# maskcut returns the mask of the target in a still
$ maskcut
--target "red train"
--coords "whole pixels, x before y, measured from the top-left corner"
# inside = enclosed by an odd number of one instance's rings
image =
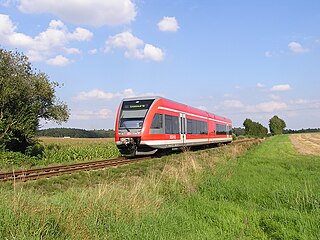
[[[231,120],[182,104],[160,97],[142,97],[138,98],[131,98],[123,99],[118,109],[115,127],[115,140],[118,148],[122,154],[147,155],[154,154],[157,150],[203,145],[208,145],[220,143],[230,143],[232,140],[232,124]]]

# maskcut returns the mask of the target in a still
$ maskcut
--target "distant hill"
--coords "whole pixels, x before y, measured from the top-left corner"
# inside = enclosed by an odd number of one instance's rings
[[[40,137],[62,137],[81,138],[113,138],[115,133],[114,134],[114,130],[111,129],[107,130],[88,130],[72,128],[48,128],[50,129],[46,129],[38,130],[36,134],[36,135]]]

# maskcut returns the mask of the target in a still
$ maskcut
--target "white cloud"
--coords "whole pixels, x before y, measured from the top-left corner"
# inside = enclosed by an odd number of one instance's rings
[[[114,115],[112,111],[108,109],[104,108],[96,111],[92,110],[73,111],[71,112],[70,117],[71,120],[83,120],[102,119],[108,119],[113,117]]]
[[[157,24],[160,31],[163,31],[168,32],[166,31],[172,32],[176,32],[179,28],[179,27],[178,23],[175,17],[163,17],[163,19]]]
[[[298,99],[296,100],[292,100],[290,103],[294,105],[300,105],[309,104],[312,102],[310,100],[304,99]]]
[[[162,61],[164,57],[164,54],[162,50],[161,49],[154,46],[150,44],[146,44],[144,48],[143,53],[144,58],[148,58],[155,61]]]
[[[25,13],[50,13],[66,21],[76,24],[80,24],[96,26],[102,26],[106,25],[113,26],[129,23],[134,20],[137,13],[135,3],[131,0],[69,0],[65,1],[47,0],[19,0],[19,10]]]
[[[290,85],[288,84],[285,84],[281,85],[275,85],[269,90],[274,91],[288,91],[292,89]]]
[[[268,112],[268,113],[276,111],[283,110],[287,108],[287,104],[285,102],[273,101],[268,101],[270,102],[265,102],[257,104],[258,105],[251,106],[247,106],[246,108],[246,112],[252,113],[261,112]]]
[[[297,105],[301,106],[305,106],[305,108],[320,108],[320,99],[298,99],[296,100],[291,100],[290,103],[291,104],[295,106]]]
[[[225,98],[229,98],[232,97],[232,94],[230,93],[227,93],[223,94],[224,99]]]
[[[0,14],[0,44],[10,46],[26,49],[26,54],[31,61],[44,61],[50,63],[52,62],[52,58],[58,55],[65,54],[77,54],[81,52],[78,48],[69,48],[68,46],[71,41],[86,41],[90,40],[94,36],[91,32],[83,28],[78,28],[73,32],[69,32],[67,28],[62,21],[58,20],[52,20],[49,24],[48,28],[44,31],[39,33],[37,36],[33,37],[17,32],[17,28],[12,22],[8,15]],[[64,64],[66,58],[64,56]],[[60,63],[62,59],[60,56]]]
[[[47,64],[57,66],[64,66],[69,64],[72,62],[69,59],[61,55],[57,55],[56,57],[49,59],[46,61]]]
[[[110,36],[106,42],[105,52],[110,52],[111,50],[112,49],[117,48],[121,48],[125,49],[125,54],[124,52],[125,57],[129,58],[142,59],[150,59],[154,61],[161,61],[163,60],[165,55],[163,51],[161,49],[150,44],[146,44],[140,39],[136,37],[129,31],[125,31],[125,32],[120,33],[113,36]]]
[[[208,111],[208,108],[204,106],[198,106],[197,108],[204,111]]]
[[[94,89],[87,92],[84,91],[80,93],[76,96],[72,98],[76,101],[89,100],[111,100],[117,98],[126,98],[133,97],[152,96],[156,96],[161,95],[163,94],[151,93],[153,92],[145,93],[135,93],[133,89],[129,88],[130,89],[125,89],[121,92],[111,93],[113,92],[108,92],[98,89]]]
[[[138,47],[144,44],[144,42],[140,39],[136,37],[129,31],[125,31],[114,36],[109,37],[106,43],[106,51],[108,51],[112,48],[124,48],[129,50],[132,51],[136,50]]]
[[[98,51],[95,47],[94,49],[91,49],[87,52],[92,55],[93,55],[97,53]]]
[[[269,58],[273,56],[271,52],[270,51],[266,51],[265,53],[265,57]]]
[[[69,38],[71,40],[84,41],[88,41],[92,39],[93,35],[93,33],[86,29],[79,27],[77,27],[75,31],[73,33],[69,33],[68,39]]]
[[[257,85],[255,85],[259,88],[264,88],[266,86],[262,83],[257,83]]]
[[[64,48],[64,51],[68,54],[80,54],[81,52],[79,49],[75,48]]]
[[[94,89],[88,92],[81,92],[75,97],[74,98],[75,100],[79,100],[96,99],[109,100],[115,97],[115,94],[102,91],[103,90],[96,89]]]
[[[296,42],[290,42],[288,45],[289,48],[292,52],[297,53],[306,53],[310,51],[309,49],[303,47],[300,43]]]
[[[236,100],[226,100],[224,101],[223,102],[223,106],[227,108],[242,108],[244,105],[240,102],[242,101]]]
[[[14,3],[15,0],[1,0],[0,2],[0,6],[7,7],[8,7],[13,3]]]
[[[270,97],[272,100],[279,100],[280,98],[281,97],[273,94],[271,94]]]

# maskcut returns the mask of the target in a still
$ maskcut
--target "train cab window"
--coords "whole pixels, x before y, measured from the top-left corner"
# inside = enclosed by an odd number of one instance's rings
[[[164,115],[162,114],[155,114],[150,128],[150,134],[163,134],[164,132],[164,120],[163,122]]]
[[[179,134],[179,118],[175,116],[169,115],[165,115],[165,133],[168,134]]]
[[[128,101],[124,101],[122,104],[119,121],[119,128],[122,129],[126,129],[130,131],[129,129],[141,129],[143,125],[145,117],[150,107],[154,100],[155,99],[150,99],[152,100],[142,100]]]

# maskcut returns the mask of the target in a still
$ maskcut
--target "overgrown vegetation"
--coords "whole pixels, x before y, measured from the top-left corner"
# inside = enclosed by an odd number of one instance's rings
[[[319,239],[320,217],[320,185],[318,178],[320,167],[320,156],[302,156],[295,151],[286,135],[281,135],[269,139],[245,153],[249,145],[230,145],[222,148],[193,152],[188,152],[102,171],[86,172],[26,183],[12,184],[7,183],[0,186],[0,239],[33,239]]]
[[[24,152],[27,148],[35,143],[34,138],[36,129],[38,128],[40,119],[53,120],[59,123],[67,120],[69,116],[67,105],[59,101],[55,96],[55,89],[59,85],[55,82],[50,82],[47,75],[42,72],[35,72],[32,67],[26,56],[20,53],[8,51],[0,48],[0,150],[4,148],[8,150]]]
[[[41,138],[40,143],[28,148],[25,154],[18,152],[5,151],[0,154],[0,168],[2,171],[20,168],[26,168],[46,166],[51,164],[61,164],[94,160],[114,158],[120,156],[120,154],[112,139],[67,139],[45,138]]]

